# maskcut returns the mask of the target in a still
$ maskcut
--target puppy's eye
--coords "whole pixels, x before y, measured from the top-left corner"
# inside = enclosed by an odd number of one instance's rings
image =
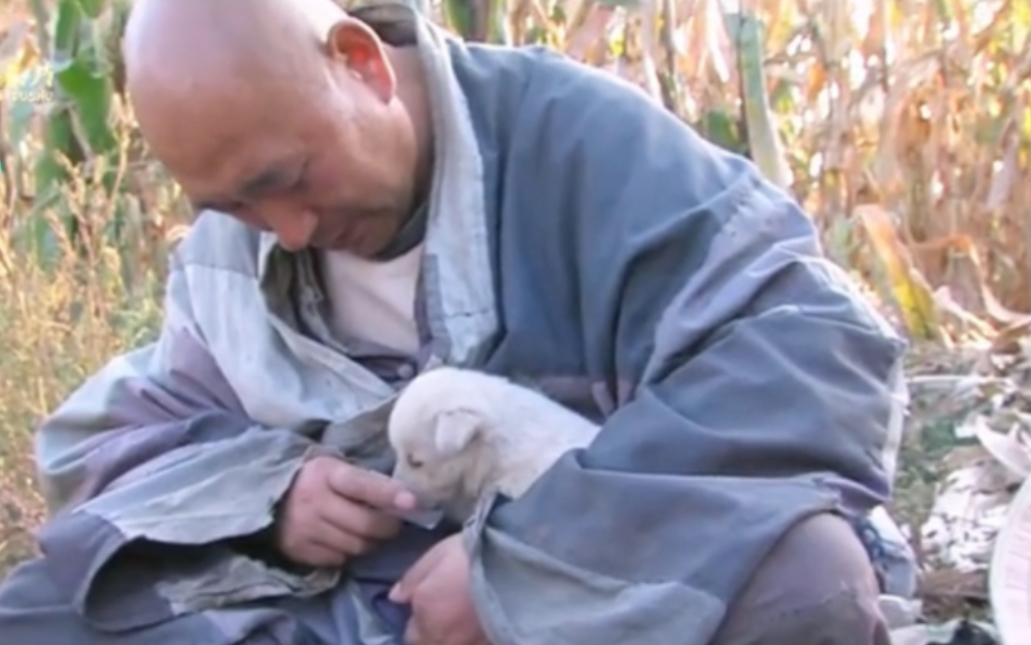
[[[425,465],[423,461],[411,455],[407,455],[407,460],[408,466],[414,469],[418,469]]]

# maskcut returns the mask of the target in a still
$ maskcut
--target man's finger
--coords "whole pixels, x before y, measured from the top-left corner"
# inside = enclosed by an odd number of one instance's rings
[[[329,475],[329,485],[337,493],[350,499],[362,502],[375,508],[403,511],[411,511],[416,509],[417,503],[416,497],[398,481],[375,471],[360,468],[341,462]]]
[[[414,591],[423,580],[431,573],[446,552],[438,546],[432,548],[410,567],[390,591],[389,598],[396,603],[405,603],[409,602]]]
[[[317,533],[313,536],[312,541],[321,547],[340,553],[343,560],[355,556],[362,555],[368,552],[371,546],[368,542],[361,537],[341,529],[328,522],[323,521],[319,525]]]
[[[340,567],[347,559],[346,554],[338,549],[319,543],[311,542],[305,546],[300,555],[304,564],[320,567]]]
[[[393,537],[399,532],[401,521],[397,518],[350,500],[341,496],[331,496],[320,505],[318,512],[320,519],[342,531],[367,539],[385,540]]]

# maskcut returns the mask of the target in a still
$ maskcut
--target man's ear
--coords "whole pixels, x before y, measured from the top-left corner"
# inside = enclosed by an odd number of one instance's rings
[[[435,447],[438,455],[447,458],[456,455],[472,442],[480,430],[482,420],[480,416],[472,410],[464,409],[457,409],[443,412],[437,416],[435,431]]]
[[[359,20],[349,17],[345,17],[333,24],[326,38],[326,47],[331,58],[336,61],[340,61],[359,79],[374,92],[379,99],[386,103],[394,98],[396,90],[396,77],[380,38],[369,26]]]

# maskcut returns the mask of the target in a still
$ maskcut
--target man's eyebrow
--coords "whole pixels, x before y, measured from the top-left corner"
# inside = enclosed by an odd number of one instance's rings
[[[240,183],[234,198],[228,199],[213,198],[197,200],[193,200],[193,207],[198,210],[207,209],[218,210],[218,204],[228,201],[244,200],[260,196],[267,193],[288,188],[298,181],[307,164],[307,159],[274,162]]]
[[[237,193],[244,198],[259,196],[265,193],[288,187],[295,182],[301,171],[302,165],[292,161],[290,162],[277,162],[262,170],[242,182]]]

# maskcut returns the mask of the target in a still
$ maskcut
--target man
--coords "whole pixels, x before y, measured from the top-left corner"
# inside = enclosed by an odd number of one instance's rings
[[[544,50],[466,46],[399,6],[379,6],[348,16],[328,0],[142,0],[135,5],[125,39],[129,89],[142,133],[202,213],[175,254],[167,286],[166,317],[157,343],[116,358],[69,397],[39,430],[37,454],[44,490],[55,515],[39,534],[45,557],[19,567],[0,590],[0,633],[11,643],[275,645],[626,643],[817,645],[887,644],[874,568],[852,526],[888,497],[899,429],[902,345],[823,258],[810,220],[786,194],[763,180],[751,163],[710,146],[635,88]],[[393,397],[414,372],[451,362],[530,380],[568,404],[605,422],[592,447],[566,455],[520,500],[489,499],[466,526],[424,530],[397,520],[415,501],[384,474],[392,462],[381,429]]]

